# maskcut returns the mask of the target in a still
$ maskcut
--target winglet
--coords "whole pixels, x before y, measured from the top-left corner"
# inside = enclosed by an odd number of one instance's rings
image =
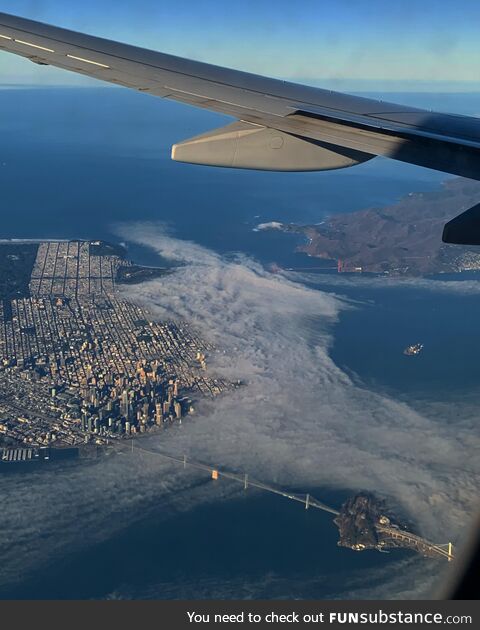
[[[445,243],[467,245],[480,245],[480,203],[457,216],[446,224],[445,224],[441,240]]]

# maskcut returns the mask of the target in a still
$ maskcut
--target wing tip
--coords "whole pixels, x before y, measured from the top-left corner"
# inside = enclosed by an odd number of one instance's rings
[[[476,246],[480,245],[480,204],[477,204],[449,221],[444,226],[442,236],[442,241],[448,244],[467,245]]]

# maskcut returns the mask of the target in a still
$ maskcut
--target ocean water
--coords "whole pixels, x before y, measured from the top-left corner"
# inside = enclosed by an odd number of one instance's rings
[[[412,189],[432,190],[446,177],[435,172],[403,165],[398,168],[386,160],[376,160],[349,170],[326,173],[280,173],[236,171],[175,163],[170,160],[170,147],[175,142],[229,122],[227,117],[117,89],[40,90],[2,90],[0,109],[0,181],[2,188],[2,236],[7,237],[109,237],[113,224],[128,221],[162,221],[171,226],[178,237],[192,240],[220,252],[242,251],[266,261],[278,259],[285,264],[292,258],[286,235],[259,234],[251,231],[257,223],[273,220],[315,223],[331,212],[344,212],[394,201]]]
[[[229,122],[226,117],[118,89],[1,90],[0,95],[0,170],[1,238],[102,238],[119,241],[118,230],[135,223],[162,223],[175,238],[192,242],[228,258],[239,252],[267,266],[314,268],[316,261],[295,252],[296,237],[273,231],[253,231],[258,222],[319,222],[327,215],[391,203],[413,190],[436,190],[446,178],[444,174],[378,159],[350,170],[327,173],[282,174],[215,169],[178,164],[169,160],[169,147],[177,141]],[[72,545],[30,565],[18,557],[19,579],[0,581],[0,597],[50,598],[305,597],[346,597],[367,587],[378,588],[395,572],[416,570],[430,578],[439,569],[418,568],[421,561],[407,552],[358,554],[336,547],[336,531],[329,516],[277,497],[233,491],[225,497],[166,513],[164,505],[133,508],[123,527],[118,525],[80,546]],[[352,307],[341,312],[334,328],[330,353],[334,362],[361,386],[421,408],[444,404],[450,408],[462,399],[477,404],[480,299],[474,277],[468,279],[470,289],[437,290],[418,282],[391,287],[370,279],[313,275],[295,280],[342,298]],[[393,95],[388,99],[441,109],[448,106],[460,113],[474,114],[480,110],[480,95]],[[16,493],[46,484],[49,472],[27,472],[8,489],[10,501],[15,501]],[[356,488],[355,479],[342,490],[325,487],[303,488],[337,506]],[[157,264],[162,261],[153,249],[128,241],[129,255],[141,264]],[[91,484],[97,463],[66,463],[64,474],[77,477],[86,466]],[[425,352],[411,361],[401,353],[406,345],[419,341],[425,344]],[[3,527],[10,527],[9,538],[16,539],[11,520]],[[56,464],[55,476],[63,474]]]

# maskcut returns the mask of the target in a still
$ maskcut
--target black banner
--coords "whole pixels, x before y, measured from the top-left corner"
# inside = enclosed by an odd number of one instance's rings
[[[441,625],[453,628],[464,626],[478,629],[480,622],[480,608],[479,601],[464,601],[303,601],[162,601],[48,602],[0,602],[0,616],[3,627],[17,627],[19,621],[45,625],[50,628],[68,629],[74,627],[136,628],[143,625],[156,629],[166,628],[174,630],[213,628],[255,628],[259,629],[290,628],[377,628],[385,627],[430,628]]]

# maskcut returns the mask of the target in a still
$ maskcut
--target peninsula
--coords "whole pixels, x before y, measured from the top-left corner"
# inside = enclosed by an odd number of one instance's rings
[[[145,281],[166,274],[166,270],[138,266],[127,260],[124,248],[102,241],[18,241],[0,241],[0,462],[31,461],[48,457],[47,449],[86,448],[132,437],[136,434],[164,428],[192,412],[195,399],[203,396],[214,397],[232,386],[229,382],[209,376],[206,358],[216,350],[184,322],[157,321],[148,310],[128,300],[118,286]]]
[[[478,248],[443,244],[441,238],[444,224],[457,215],[480,201],[480,182],[457,178],[444,183],[440,191],[411,193],[394,204],[380,208],[371,208],[349,213],[331,215],[320,224],[310,225],[283,224],[275,222],[259,225],[259,229],[280,229],[284,231],[303,235],[306,241],[298,246],[296,250],[326,261],[332,267],[332,260],[339,272],[365,272],[415,276],[442,273],[455,273],[465,271],[480,270],[480,252]]]

